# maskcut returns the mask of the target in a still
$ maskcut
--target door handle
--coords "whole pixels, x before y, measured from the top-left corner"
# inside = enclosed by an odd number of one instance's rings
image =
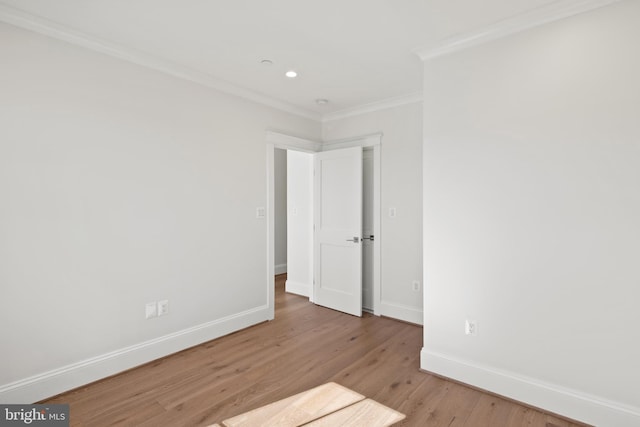
[[[355,235],[352,239],[348,239],[345,241],[351,242],[358,243],[360,242],[360,238],[356,236]]]
[[[371,236],[362,238],[362,240],[369,240],[373,242],[374,240],[374,235],[369,235]]]

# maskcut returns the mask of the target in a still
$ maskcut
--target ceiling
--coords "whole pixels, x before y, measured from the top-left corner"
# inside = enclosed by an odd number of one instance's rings
[[[17,14],[27,20],[82,36],[85,40],[96,40],[129,55],[143,55],[197,74],[239,93],[251,94],[257,99],[268,100],[304,115],[316,118],[384,101],[409,98],[420,93],[422,84],[422,63],[413,50],[437,45],[446,39],[483,28],[510,17],[566,0],[201,0],[0,0],[0,18]],[[299,73],[296,79],[288,79],[283,74],[291,68]],[[319,97],[330,101],[324,105],[315,104]],[[272,60],[272,65],[260,64],[263,59]]]

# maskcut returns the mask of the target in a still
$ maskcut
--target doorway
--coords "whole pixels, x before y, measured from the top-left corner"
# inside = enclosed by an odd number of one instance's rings
[[[282,149],[297,152],[314,153],[342,148],[359,147],[363,148],[363,176],[365,184],[363,188],[363,207],[368,213],[363,219],[362,235],[363,239],[363,285],[362,294],[364,310],[379,316],[381,287],[380,278],[381,261],[380,257],[382,240],[380,232],[380,147],[382,134],[376,134],[323,143],[319,143],[275,132],[268,131],[266,139],[267,145],[267,263],[267,290],[270,319],[274,317],[275,231],[275,190],[274,186],[275,174],[275,161],[276,149]],[[313,285],[307,293],[313,303]]]
[[[374,209],[374,161],[373,148],[367,147],[363,149],[363,204],[362,235],[362,307],[364,311],[374,313],[374,260],[375,244]]]

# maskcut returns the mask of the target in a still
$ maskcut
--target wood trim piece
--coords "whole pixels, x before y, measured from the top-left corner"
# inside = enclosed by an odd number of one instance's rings
[[[413,50],[424,62],[459,51],[495,40],[555,21],[573,16],[615,3],[622,0],[561,0],[506,19],[489,26],[471,32],[463,33],[449,38],[433,46]]]
[[[295,294],[306,297],[310,297],[312,286],[312,284],[307,284],[299,282],[292,281],[288,279],[285,283],[285,290],[286,292]]]
[[[580,423],[562,421],[550,415],[420,371],[418,353],[423,341],[422,328],[375,316],[368,315],[358,318],[311,304],[304,298],[283,292],[283,277],[279,277],[276,294],[278,312],[275,319],[153,362],[102,381],[87,385],[41,403],[66,403],[70,405],[74,425],[108,425],[117,419],[128,425],[207,425],[299,393],[321,384],[332,381],[405,414],[407,425],[448,425],[455,418],[456,425],[519,426],[542,427],[547,426],[582,427]],[[605,426],[625,424],[600,423]]]
[[[268,144],[273,144],[275,148],[284,149],[290,149],[310,153],[314,153],[320,151],[321,143],[275,131],[267,130],[265,139]]]
[[[326,416],[305,425],[311,427],[331,427],[338,426],[361,427],[386,427],[396,423],[404,419],[405,415],[381,404],[371,399],[366,399],[357,403]]]
[[[543,408],[547,411],[593,425],[602,425],[631,426],[640,425],[640,408],[630,406],[539,380],[452,356],[428,350],[422,347],[420,369],[482,390],[491,390],[492,394],[505,397],[525,404],[535,408]]]
[[[380,305],[380,314],[384,316],[407,322],[412,324],[423,325],[424,318],[422,309],[399,304],[386,301],[382,301]]]
[[[298,426],[303,425],[354,404],[363,400],[364,396],[334,382],[330,382],[287,398],[272,403],[223,421],[223,425],[227,427],[250,427],[259,425],[288,426]]]
[[[185,80],[199,84],[224,93],[236,96],[292,114],[319,122],[321,118],[320,113],[307,110],[216,78],[208,74],[194,70],[143,52],[120,45],[83,33],[53,22],[4,5],[0,5],[0,21],[81,47],[105,54]]]
[[[205,342],[268,320],[268,306],[260,306],[246,311],[212,321],[91,358],[11,383],[0,386],[0,402],[35,402],[40,400],[110,376],[126,370]]]
[[[379,101],[365,104],[350,108],[329,113],[324,114],[321,121],[324,123],[331,121],[343,119],[369,113],[415,103],[421,103],[423,99],[423,95],[422,92],[418,92]]]
[[[380,146],[383,134],[382,132],[352,138],[349,138],[324,142],[320,146],[318,151],[327,151],[346,148],[357,147],[364,147],[362,148]]]

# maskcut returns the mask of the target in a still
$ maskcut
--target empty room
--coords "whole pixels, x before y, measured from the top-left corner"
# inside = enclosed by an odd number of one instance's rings
[[[636,0],[324,0],[194,0],[0,0],[0,425],[256,426],[260,425],[632,427],[640,425],[640,336],[633,326],[640,323],[640,69],[640,3]]]

